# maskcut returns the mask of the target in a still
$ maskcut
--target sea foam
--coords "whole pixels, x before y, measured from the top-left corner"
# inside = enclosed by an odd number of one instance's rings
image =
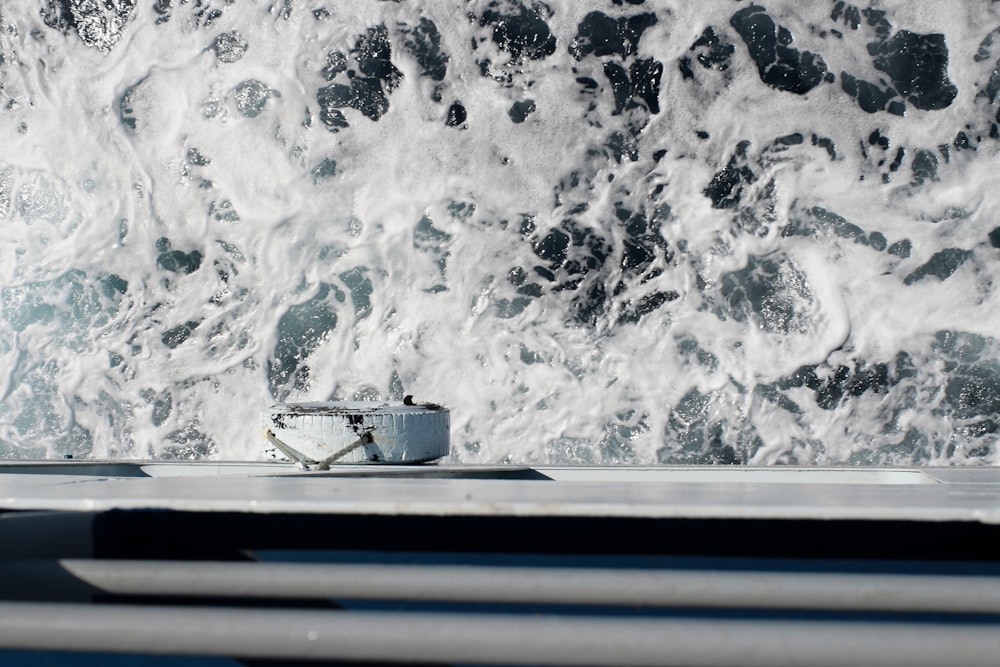
[[[257,415],[275,401],[414,398],[444,404],[452,410],[452,461],[521,463],[997,464],[1000,393],[996,160],[999,150],[1000,15],[990,4],[729,2],[451,2],[424,0],[313,3],[233,0],[86,3],[64,0],[0,6],[0,457],[260,458],[263,450]]]

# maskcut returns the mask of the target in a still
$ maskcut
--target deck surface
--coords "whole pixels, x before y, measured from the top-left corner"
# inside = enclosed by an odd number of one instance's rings
[[[863,519],[1000,523],[1000,469],[910,468],[754,468],[686,467],[641,468],[428,466],[341,466],[327,473],[303,472],[283,464],[216,463],[82,462],[11,462],[0,465],[0,510],[99,511],[134,509],[263,513],[405,515],[777,519]]]

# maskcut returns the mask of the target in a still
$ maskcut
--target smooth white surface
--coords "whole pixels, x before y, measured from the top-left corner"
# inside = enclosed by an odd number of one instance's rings
[[[767,468],[702,468],[642,468],[631,470],[625,468],[563,467],[565,468],[546,468],[546,474],[558,481],[588,481],[718,483],[816,484],[878,484],[897,485],[938,483],[935,479],[918,470],[867,469]]]
[[[769,481],[772,471],[741,468],[693,468],[613,469],[539,468],[534,470],[553,479],[503,479],[504,469],[455,466],[396,467],[342,466],[329,473],[296,473],[289,466],[233,464],[152,464],[142,468],[157,477],[118,477],[100,474],[44,474],[45,470],[69,472],[73,467],[37,463],[0,465],[0,510],[103,510],[133,508],[154,508],[196,511],[401,514],[426,515],[607,516],[719,518],[880,519],[1000,523],[1000,471],[950,469],[939,474],[933,469],[899,469],[884,472],[908,475],[897,479],[927,479],[933,483],[899,484],[859,483],[869,471],[853,469],[782,469],[775,481],[795,474],[797,482]],[[576,475],[579,481],[555,481]],[[461,477],[478,473],[480,478]]]

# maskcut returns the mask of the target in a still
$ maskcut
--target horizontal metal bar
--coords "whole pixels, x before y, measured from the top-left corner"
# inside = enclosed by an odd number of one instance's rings
[[[0,597],[25,600],[86,599],[92,594],[309,599],[359,599],[554,604],[792,609],[1000,614],[1000,577],[974,576],[767,572],[751,571],[619,570],[584,568],[256,563],[92,560],[67,559],[58,561],[0,561]],[[65,592],[68,597],[52,597],[52,590]]]
[[[0,603],[0,647],[26,650],[58,650],[181,655],[226,655],[250,658],[585,665],[788,665],[837,666],[842,665],[995,666],[1000,650],[1000,633],[995,625],[739,621],[446,614],[267,610],[111,605]]]

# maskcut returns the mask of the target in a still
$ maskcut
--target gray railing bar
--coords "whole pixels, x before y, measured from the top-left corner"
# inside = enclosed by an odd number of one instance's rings
[[[587,665],[718,665],[755,666],[810,665],[814,667],[849,665],[974,666],[995,666],[1000,652],[1000,633],[995,625],[867,623],[832,621],[738,621],[534,616],[433,614],[425,613],[263,610],[115,605],[0,603],[0,648],[184,655],[227,655],[248,658]]]
[[[965,613],[1000,613],[1000,577],[853,573],[800,573],[745,571],[626,570],[565,568],[473,566],[196,562],[63,559],[58,561],[0,560],[0,598],[28,600],[82,600],[93,594],[326,599],[357,599],[551,604],[748,608]],[[69,597],[48,597],[40,592],[52,588],[74,593]]]

